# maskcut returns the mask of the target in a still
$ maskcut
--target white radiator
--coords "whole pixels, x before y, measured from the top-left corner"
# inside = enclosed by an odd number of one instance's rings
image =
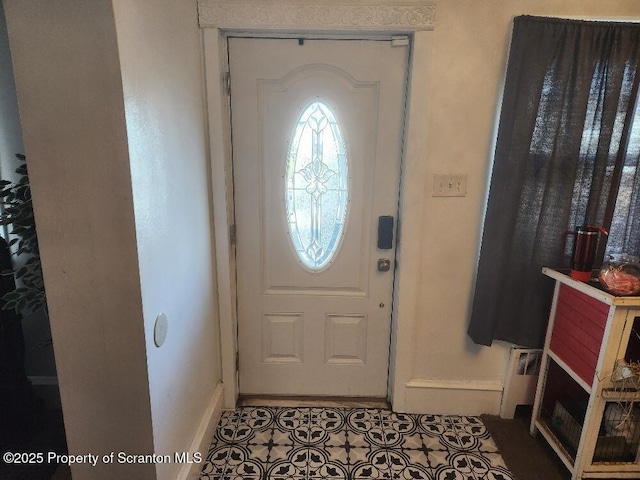
[[[514,418],[517,405],[532,405],[534,400],[540,365],[542,350],[538,349],[512,348],[509,361],[505,382],[500,411],[500,418],[510,419]]]

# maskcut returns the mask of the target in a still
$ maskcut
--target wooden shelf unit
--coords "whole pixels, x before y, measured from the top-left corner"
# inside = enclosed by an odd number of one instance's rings
[[[620,360],[639,362],[640,352],[640,297],[618,297],[610,294],[593,284],[577,281],[562,272],[544,267],[542,273],[556,280],[555,288],[536,393],[530,429],[532,435],[540,432],[570,471],[572,480],[592,478],[640,479],[640,391],[622,387],[614,379],[619,373],[616,367]],[[618,414],[622,419],[613,421],[613,414]]]

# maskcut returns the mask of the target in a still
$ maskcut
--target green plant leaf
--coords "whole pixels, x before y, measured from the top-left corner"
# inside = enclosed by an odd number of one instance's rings
[[[9,292],[2,296],[2,299],[5,301],[15,301],[21,297],[20,293],[19,293],[14,290],[14,291]]]
[[[18,287],[0,298],[0,308],[5,309],[15,309],[18,313],[25,312],[30,312],[43,308],[47,314],[46,296],[39,253],[27,166],[25,156],[21,154],[15,155],[22,163],[14,170],[20,177],[17,183],[6,180],[0,180],[0,204],[3,208],[0,218],[0,225],[10,226],[10,246],[18,245],[14,255],[19,256],[24,255],[28,258],[17,271],[0,272],[0,275],[12,275],[17,279]]]

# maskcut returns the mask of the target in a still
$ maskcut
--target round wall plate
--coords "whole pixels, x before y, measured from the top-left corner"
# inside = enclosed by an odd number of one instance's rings
[[[168,319],[165,313],[161,313],[156,319],[154,329],[154,342],[157,347],[161,347],[165,341],[167,335],[168,325]]]

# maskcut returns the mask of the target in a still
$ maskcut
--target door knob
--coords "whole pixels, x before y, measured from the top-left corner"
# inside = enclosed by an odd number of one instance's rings
[[[383,258],[379,258],[377,264],[378,271],[383,272],[389,271],[390,270],[390,266],[391,264],[390,259]]]

